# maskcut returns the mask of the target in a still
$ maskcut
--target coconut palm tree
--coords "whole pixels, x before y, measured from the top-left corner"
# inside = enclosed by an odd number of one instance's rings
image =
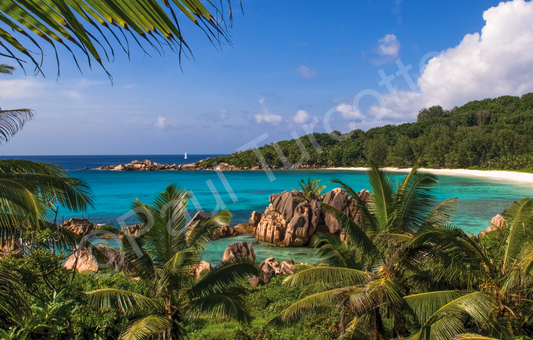
[[[336,235],[322,235],[317,238],[316,245],[321,247],[319,251],[322,264],[316,267],[305,269],[285,279],[284,285],[291,287],[298,285],[307,285],[308,287],[300,300],[280,313],[273,322],[287,322],[295,319],[311,310],[328,307],[332,308],[336,306],[341,310],[341,330],[351,317],[347,331],[352,335],[374,340],[384,339],[386,332],[383,319],[388,318],[392,325],[391,333],[396,337],[402,337],[409,334],[404,313],[405,302],[403,297],[408,296],[416,288],[426,285],[424,268],[416,265],[426,252],[426,245],[412,246],[412,240],[417,230],[426,225],[444,223],[450,219],[456,199],[447,200],[433,209],[435,202],[430,190],[436,183],[436,177],[427,173],[421,173],[414,169],[407,175],[394,191],[392,181],[374,164],[367,173],[373,194],[367,207],[351,186],[334,179],[356,202],[356,207],[365,217],[365,225],[359,225],[350,217],[333,207],[322,203],[322,209],[335,217],[348,237],[347,242],[341,242]]]
[[[295,198],[300,202],[310,202],[314,198],[321,198],[321,192],[327,187],[324,185],[320,186],[320,180],[313,180],[309,177],[306,183],[303,179],[299,181],[299,189],[293,188],[294,190],[298,191],[298,196]]]
[[[503,237],[494,249],[489,249],[480,237],[469,235],[459,228],[450,226],[428,225],[423,227],[413,240],[413,244],[431,244],[431,250],[428,254],[428,263],[439,277],[453,285],[461,287],[470,294],[459,297],[444,304],[435,304],[428,309],[428,301],[417,301],[417,308],[425,308],[428,318],[422,320],[420,331],[415,334],[414,339],[445,339],[444,330],[459,332],[464,331],[464,321],[465,310],[470,310],[469,314],[475,321],[477,332],[500,339],[514,339],[516,335],[524,335],[524,327],[530,327],[533,313],[533,293],[531,289],[533,285],[533,199],[525,198],[514,203],[504,214],[506,224],[500,231]]]
[[[231,215],[227,210],[221,211],[210,219],[197,221],[189,226],[186,221],[189,196],[188,192],[171,183],[164,192],[156,194],[152,205],[146,205],[137,200],[133,202],[133,207],[139,220],[146,226],[139,237],[124,237],[123,248],[127,265],[127,272],[132,276],[147,283],[151,294],[144,296],[117,289],[101,289],[87,293],[90,305],[101,310],[111,308],[124,313],[134,313],[142,315],[122,331],[121,339],[140,339],[161,334],[166,339],[179,339],[185,336],[181,325],[184,321],[207,317],[226,319],[234,319],[244,323],[249,322],[250,318],[245,305],[243,288],[237,284],[248,275],[258,275],[258,270],[255,264],[247,260],[236,260],[224,263],[210,271],[197,281],[192,274],[201,257],[202,252],[214,229],[229,223]]]
[[[165,52],[162,47],[166,46],[181,56],[183,51],[191,52],[179,26],[189,22],[204,31],[209,40],[215,43],[229,42],[228,26],[232,25],[232,9],[230,0],[224,8],[224,1],[207,1],[208,7],[201,0],[108,0],[104,1],[94,0],[13,0],[0,2],[0,20],[4,26],[0,28],[0,36],[1,56],[14,59],[22,67],[27,60],[34,64],[37,72],[42,73],[41,67],[46,47],[55,50],[59,76],[59,56],[57,46],[64,48],[73,56],[76,63],[79,55],[86,57],[90,66],[93,59],[103,67],[103,59],[114,59],[115,51],[110,41],[117,41],[120,49],[129,56],[130,50],[128,36],[147,53],[144,47],[149,46],[161,54]],[[36,48],[38,53],[32,52]]]

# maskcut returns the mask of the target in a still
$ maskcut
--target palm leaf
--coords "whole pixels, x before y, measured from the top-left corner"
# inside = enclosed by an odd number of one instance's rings
[[[459,297],[461,295],[456,291],[438,291],[436,292],[430,292],[410,295],[403,298],[410,309],[417,317],[419,324],[421,325],[425,324],[430,317],[438,310],[447,304]]]
[[[533,217],[533,200],[529,198],[524,198],[513,204],[506,212],[505,217],[509,224],[509,233],[506,243],[503,264],[505,269],[510,263],[514,261],[521,250],[522,246],[527,240],[525,223],[530,223]]]
[[[222,291],[230,287],[243,282],[248,278],[254,276],[259,276],[260,271],[251,259],[243,258],[238,258],[225,262],[214,268],[205,275],[195,284],[191,287],[191,295],[197,297],[203,296],[204,297],[216,292]]]
[[[498,339],[490,337],[488,337],[476,334],[460,334],[456,336],[451,340],[498,340]]]
[[[76,65],[78,53],[87,58],[90,67],[93,60],[100,64],[104,69],[102,51],[109,61],[109,55],[115,55],[108,38],[114,39],[129,56],[130,52],[128,39],[125,33],[129,34],[145,53],[145,44],[163,54],[162,46],[165,45],[181,56],[184,51],[190,51],[180,28],[178,17],[191,22],[205,33],[209,40],[219,42],[230,41],[222,3],[208,2],[212,10],[208,10],[200,0],[174,0],[170,1],[148,0],[109,0],[105,1],[85,0],[16,0],[0,2],[0,21],[13,30],[12,34],[0,28],[0,37],[5,57],[12,58],[22,66],[26,60],[31,61],[38,72],[42,73],[41,66],[44,55],[42,43],[49,45],[55,52],[59,71],[59,59],[56,44],[62,45],[73,55]],[[228,1],[227,11],[228,11],[230,26],[232,21],[232,2]],[[37,47],[41,61],[34,59],[31,47]],[[93,35],[94,29],[103,37],[103,43]]]
[[[338,288],[314,294],[301,299],[286,308],[279,314],[276,317],[269,321],[270,324],[286,323],[299,318],[311,311],[312,311],[318,308],[329,307],[335,307],[335,297],[346,290],[346,286],[342,288]]]
[[[368,279],[369,275],[367,272],[359,270],[347,268],[325,267],[320,266],[304,270],[300,272],[291,275],[284,279],[283,284],[289,287],[294,287],[298,285],[306,285],[319,282],[325,284],[337,284],[344,287],[357,285],[365,283]]]
[[[242,287],[234,286],[233,287],[229,287],[216,293],[212,293],[192,300],[184,307],[184,314],[186,319],[190,320],[194,320],[202,318],[225,319],[231,319],[246,324],[250,323],[251,317],[247,310],[246,301],[244,297],[245,291]]]
[[[134,314],[149,310],[157,307],[157,303],[155,300],[133,292],[117,289],[106,288],[85,293],[88,297],[88,305],[94,309],[103,310],[115,310],[128,315]]]
[[[152,338],[154,335],[158,335],[170,329],[172,326],[169,321],[165,318],[161,316],[157,315],[151,315],[134,321],[124,329],[120,335],[119,340],[143,340]]]
[[[10,139],[12,137],[21,130],[28,121],[34,118],[34,111],[27,109],[19,109],[17,110],[0,110],[0,145],[7,143]],[[0,73],[6,73],[0,70]]]

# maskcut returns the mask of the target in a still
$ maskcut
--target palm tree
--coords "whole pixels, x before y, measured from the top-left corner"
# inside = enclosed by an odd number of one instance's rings
[[[300,189],[292,188],[298,191],[298,195],[296,199],[300,202],[309,202],[313,199],[318,197],[319,199],[321,196],[321,192],[327,187],[324,185],[320,187],[320,180],[313,180],[309,177],[306,183],[303,179],[299,181],[299,185]]]
[[[1,55],[15,60],[22,68],[24,62],[29,61],[35,66],[37,72],[42,73],[41,66],[45,54],[42,43],[55,51],[59,74],[59,58],[57,46],[61,45],[71,53],[78,67],[78,51],[87,58],[90,66],[93,59],[103,67],[102,52],[107,60],[114,58],[115,51],[109,40],[116,40],[120,48],[129,56],[130,52],[127,34],[145,51],[146,44],[161,54],[165,45],[181,56],[184,51],[191,52],[184,38],[180,26],[184,22],[190,22],[204,31],[210,41],[218,43],[229,42],[228,26],[232,26],[232,8],[229,0],[225,9],[223,0],[207,2],[211,9],[206,8],[203,1],[197,0],[105,0],[12,0],[0,2],[0,21],[14,33],[0,27],[0,37]],[[40,53],[31,52],[36,47]]]
[[[416,335],[416,339],[444,338],[443,330],[465,331],[463,321],[466,310],[477,324],[478,332],[500,339],[514,339],[514,335],[524,335],[524,327],[531,327],[533,311],[532,299],[533,275],[533,200],[528,197],[514,203],[504,214],[506,225],[502,229],[503,236],[501,242],[497,243],[495,249],[487,248],[480,237],[468,234],[456,227],[448,226],[428,225],[421,229],[413,240],[413,244],[432,244],[431,251],[428,255],[429,263],[435,270],[436,274],[456,286],[462,287],[468,294],[443,304],[434,304],[433,309],[428,309],[426,301],[419,301],[419,308],[426,308],[428,318],[421,323],[421,329]]]
[[[150,288],[150,294],[145,296],[117,289],[102,289],[87,293],[92,307],[102,310],[111,308],[124,313],[137,313],[143,316],[135,320],[123,330],[120,339],[139,339],[162,334],[167,339],[179,339],[184,337],[182,322],[203,317],[210,317],[224,319],[234,319],[244,323],[249,322],[250,318],[245,305],[243,288],[237,284],[248,275],[258,275],[258,270],[254,263],[247,260],[237,260],[224,263],[210,271],[197,281],[190,275],[200,260],[202,252],[214,229],[229,223],[231,215],[226,209],[209,219],[198,221],[191,225],[187,225],[186,220],[189,196],[188,192],[171,183],[163,192],[157,194],[152,205],[146,205],[137,200],[132,203],[139,220],[146,226],[143,235],[137,238],[124,237],[123,247],[128,273],[132,276],[147,283]]]
[[[351,218],[335,208],[324,203],[320,204],[324,211],[333,215],[339,221],[348,238],[346,243],[341,242],[336,235],[322,235],[317,238],[316,245],[321,246],[319,253],[322,265],[301,271],[285,279],[284,285],[291,287],[298,285],[307,285],[308,287],[300,300],[283,311],[277,316],[274,322],[287,322],[295,319],[311,310],[337,306],[341,311],[341,329],[345,328],[349,315],[352,319],[347,330],[355,337],[358,335],[375,340],[384,338],[386,331],[383,318],[391,320],[393,337],[402,337],[409,334],[403,312],[405,305],[404,297],[409,295],[411,291],[426,284],[423,279],[425,271],[415,263],[425,254],[426,245],[414,246],[411,242],[417,230],[426,225],[442,223],[450,219],[456,199],[447,200],[433,209],[435,202],[430,190],[436,183],[436,177],[427,173],[419,173],[415,168],[408,174],[395,191],[390,179],[373,164],[368,174],[373,194],[367,207],[351,186],[334,179],[356,202],[356,208],[365,215],[365,225],[359,225]]]

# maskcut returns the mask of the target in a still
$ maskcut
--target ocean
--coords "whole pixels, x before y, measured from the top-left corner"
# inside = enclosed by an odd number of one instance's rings
[[[190,191],[194,196],[191,215],[197,210],[215,211],[227,207],[233,214],[232,225],[248,221],[252,211],[263,212],[269,203],[268,199],[270,195],[297,187],[299,179],[320,179],[322,184],[327,186],[328,191],[338,186],[328,182],[333,179],[339,179],[349,184],[356,190],[369,189],[369,184],[365,172],[345,170],[273,170],[274,178],[272,182],[264,171],[246,171],[217,173],[213,171],[164,171],[142,172],[119,172],[100,170],[91,170],[103,165],[128,163],[134,160],[149,160],[166,164],[182,164],[195,162],[199,160],[218,155],[189,155],[186,161],[182,155],[123,155],[107,156],[4,156],[4,158],[23,159],[54,163],[68,170],[71,176],[85,180],[91,187],[96,197],[95,206],[82,215],[93,222],[119,226],[121,219],[127,224],[136,224],[135,218],[129,216],[132,200],[136,198],[145,203],[150,203],[156,193],[164,190],[169,183],[176,183]],[[476,234],[488,227],[492,217],[502,212],[518,199],[533,196],[533,186],[495,180],[438,175],[439,184],[433,191],[439,203],[451,197],[458,197],[460,202],[453,223],[464,230]],[[259,261],[274,255],[279,260],[291,259],[302,262],[312,262],[314,250],[306,248],[281,248],[263,244],[254,246]],[[204,255],[205,259],[214,264],[219,261],[227,244],[237,241],[253,242],[253,236],[242,235],[235,238],[219,240],[211,244]],[[81,215],[60,209],[59,220]],[[398,182],[404,177],[405,173],[390,173],[392,180]]]

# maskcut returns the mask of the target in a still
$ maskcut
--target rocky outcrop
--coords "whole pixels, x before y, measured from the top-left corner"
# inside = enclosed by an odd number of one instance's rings
[[[97,168],[102,170],[125,171],[162,171],[167,170],[167,171],[190,170],[213,170],[212,166],[207,162],[213,158],[207,158],[196,163],[184,164],[178,164],[180,165],[172,164],[173,165],[166,164],[162,164],[148,160],[141,161],[135,160],[130,163],[115,165],[107,165]],[[220,164],[226,164],[225,168],[228,170],[233,170],[229,164],[228,166],[225,162]]]
[[[282,193],[270,196],[270,204],[262,215],[255,231],[256,240],[271,243],[287,247],[300,247],[309,244],[312,237],[316,232],[323,232],[337,234],[341,234],[341,229],[339,224],[334,217],[322,211],[320,204],[322,201],[320,197],[316,197],[308,201],[298,202],[298,191],[286,191]],[[323,202],[333,206],[342,211],[356,221],[361,226],[364,221],[364,217],[357,207],[356,201],[349,197],[347,193],[340,189],[335,189],[324,196]],[[358,193],[363,202],[367,203],[370,197],[370,192],[365,189]]]
[[[353,219],[360,226],[364,220],[364,215],[358,208],[354,199],[349,197],[345,191],[339,188],[336,188],[326,194],[323,200],[323,203],[333,206]],[[330,214],[325,213],[324,215],[325,223],[330,233],[336,233],[341,230],[339,222]],[[366,205],[368,203],[370,196],[370,192],[367,190],[362,190],[357,194]]]
[[[126,226],[120,229],[122,234],[129,236],[139,237],[142,229],[144,228],[144,225],[142,224],[138,224],[134,225]]]
[[[60,225],[65,229],[69,230],[79,235],[84,236],[96,229],[98,228],[98,225],[90,222],[88,219],[80,218],[72,218],[62,223],[64,224]]]
[[[113,248],[103,245],[95,246],[103,257],[102,261],[99,263],[92,248],[82,248],[80,251],[76,250],[67,260],[64,265],[65,268],[70,269],[76,268],[79,272],[86,271],[98,272],[101,269],[111,270],[121,268],[123,264],[123,259],[119,251]]]
[[[497,230],[505,225],[505,219],[499,214],[494,217],[493,217],[491,221],[491,225],[484,230],[479,233],[479,237],[482,237],[492,232]]]
[[[229,245],[228,245],[224,252],[222,262],[226,262],[238,258],[251,258],[254,262],[256,257],[255,252],[252,245],[245,242],[235,242]]]
[[[198,211],[194,216],[189,222],[186,227],[187,229],[192,226],[198,221],[204,220],[208,219],[212,217],[212,213],[210,212],[202,211]]]
[[[233,237],[239,235],[239,232],[234,229],[231,225],[225,225],[221,227],[212,232],[212,235],[211,235],[214,240],[222,238]]]
[[[194,275],[195,279],[198,279],[201,275],[202,272],[206,270],[208,271],[212,270],[212,268],[211,264],[205,261],[200,261],[196,266],[194,270]]]
[[[242,223],[237,225],[233,228],[240,234],[255,234],[255,228],[252,224],[248,223]]]
[[[296,263],[294,261],[290,260],[281,263],[281,265],[279,261],[276,261],[274,256],[263,261],[259,267],[261,273],[259,277],[251,277],[248,281],[252,286],[256,286],[259,284],[268,284],[274,275],[290,275],[295,273],[296,271],[295,267]]]
[[[257,227],[262,217],[264,215],[256,211],[253,211],[249,220],[249,224],[250,224],[255,228]]]

